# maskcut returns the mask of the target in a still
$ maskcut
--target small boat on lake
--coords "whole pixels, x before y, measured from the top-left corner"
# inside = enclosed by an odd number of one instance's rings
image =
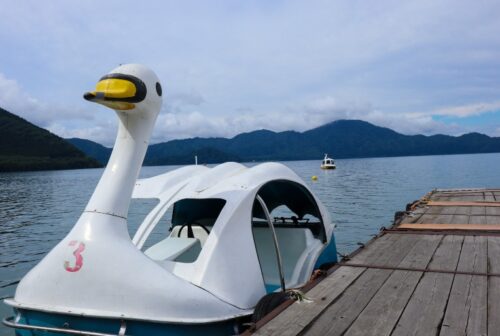
[[[320,167],[322,169],[336,169],[336,166],[334,161],[331,157],[330,159],[326,153]]]
[[[299,288],[308,282],[313,271],[322,264],[337,261],[333,224],[326,209],[302,180],[290,169],[280,163],[265,163],[248,168],[239,163],[229,162],[211,168],[201,165],[186,166],[154,177],[137,179],[162,101],[162,89],[156,74],[141,65],[122,65],[100,79],[95,90],[84,95],[85,99],[113,108],[119,117],[119,129],[115,145],[107,166],[87,206],[69,234],[42,259],[19,283],[14,297],[4,301],[14,309],[15,315],[2,321],[8,326],[15,328],[17,335],[57,335],[62,334],[98,335],[233,335],[242,331],[242,325],[250,320],[261,298],[293,288]],[[131,198],[155,199],[159,202],[146,217],[132,239],[128,231],[127,218]],[[149,246],[155,227],[167,224],[169,232]]]

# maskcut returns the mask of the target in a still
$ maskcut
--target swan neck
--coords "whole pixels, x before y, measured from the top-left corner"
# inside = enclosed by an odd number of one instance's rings
[[[87,212],[95,212],[119,217],[126,218],[133,190],[141,167],[143,162],[156,116],[152,117],[147,115],[136,113],[136,114],[117,112],[120,120],[118,132],[114,147],[108,163],[100,180],[85,210]]]

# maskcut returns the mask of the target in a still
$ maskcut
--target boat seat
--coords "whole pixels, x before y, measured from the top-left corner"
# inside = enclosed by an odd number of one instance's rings
[[[156,261],[163,261],[167,260],[172,261],[182,261],[187,262],[195,260],[201,249],[200,240],[196,238],[176,237],[169,236],[165,239],[150,247],[144,252],[147,256]]]
[[[311,230],[306,228],[283,228],[275,227],[277,237],[282,259],[285,284],[286,288],[293,288],[302,285],[308,281],[315,261],[311,256],[322,247],[321,242],[313,237]],[[280,286],[279,272],[272,232],[269,228],[253,227],[253,233],[258,257],[260,262],[265,284],[268,291],[272,291]]]
[[[194,237],[198,239],[200,242],[202,247],[203,247],[208,237],[208,235],[206,231],[201,227],[194,225],[193,224],[192,229],[193,229]],[[178,237],[178,233],[181,227],[181,226],[178,225],[174,227],[169,235],[169,237]],[[185,227],[181,233],[181,237],[178,238],[188,238],[187,235],[187,228]],[[209,231],[212,227],[206,227]]]

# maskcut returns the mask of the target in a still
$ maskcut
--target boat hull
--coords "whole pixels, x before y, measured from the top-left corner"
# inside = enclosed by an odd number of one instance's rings
[[[24,309],[16,309],[15,312],[18,317],[14,320],[3,321],[7,325],[15,328],[15,335],[19,336],[48,335],[59,336],[62,334],[79,334],[84,335],[88,334],[101,335],[130,335],[145,336],[166,335],[164,336],[176,335],[183,336],[206,335],[233,335],[237,331],[236,327],[245,321],[239,320],[232,320],[202,324],[184,324],[162,323],[138,320],[124,320],[62,314],[58,314]],[[16,327],[11,324],[15,323]],[[21,327],[24,325],[28,327]]]
[[[325,170],[329,170],[336,169],[336,166],[321,166],[320,168]]]

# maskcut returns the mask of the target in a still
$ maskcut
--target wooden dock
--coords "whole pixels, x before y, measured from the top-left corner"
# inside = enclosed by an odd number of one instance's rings
[[[416,202],[407,206],[406,211],[398,213],[393,226],[380,232],[375,238],[333,267],[319,279],[311,283],[306,294],[313,302],[285,302],[257,324],[253,335],[500,335],[500,189],[464,189],[460,190],[435,190]]]

